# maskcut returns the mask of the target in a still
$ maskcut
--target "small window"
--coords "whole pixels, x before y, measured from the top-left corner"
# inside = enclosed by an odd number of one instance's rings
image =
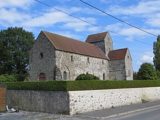
[[[71,56],[71,62],[73,62],[73,56]]]
[[[102,64],[104,64],[104,60],[102,60]]]
[[[41,60],[43,57],[43,53],[41,51],[40,56]]]
[[[89,64],[90,62],[89,57],[88,56],[87,61]]]
[[[105,80],[105,73],[103,73],[103,80]]]
[[[46,80],[46,76],[45,73],[40,73],[39,76],[39,80]]]
[[[66,80],[67,80],[67,72],[65,70],[63,73],[63,79]]]

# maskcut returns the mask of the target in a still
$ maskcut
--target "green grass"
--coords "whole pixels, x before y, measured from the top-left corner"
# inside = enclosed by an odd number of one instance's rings
[[[7,87],[7,89],[12,90],[33,90],[50,91],[68,91],[85,90],[93,90],[108,89],[112,89],[129,88],[133,88],[150,87],[160,87],[160,81],[158,80],[146,80],[122,81],[108,81],[92,80],[94,81],[88,80],[89,81],[83,80],[85,81],[55,81],[37,82],[9,82],[5,83]]]

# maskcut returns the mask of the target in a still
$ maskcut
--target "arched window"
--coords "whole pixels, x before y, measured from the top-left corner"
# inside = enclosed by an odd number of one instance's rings
[[[63,79],[66,80],[67,80],[67,72],[65,70],[63,73]]]
[[[89,57],[87,57],[87,62],[90,63]]]
[[[73,62],[73,56],[71,56],[71,62]]]
[[[103,80],[105,80],[105,73],[103,73]]]
[[[39,80],[46,80],[46,76],[45,73],[40,73],[39,76]]]
[[[43,53],[41,51],[40,56],[41,60],[43,57]]]
[[[102,60],[102,64],[104,64],[104,60]]]

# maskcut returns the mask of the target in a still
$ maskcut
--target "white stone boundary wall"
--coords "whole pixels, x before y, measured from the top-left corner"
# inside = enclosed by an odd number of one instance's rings
[[[77,91],[69,91],[70,111],[71,116],[73,114],[80,113],[97,110],[108,108],[116,107],[119,106],[128,105],[132,104],[141,103],[144,101],[151,101],[160,100],[160,87],[152,87],[148,88],[138,88],[120,89],[101,90],[95,90]]]
[[[55,113],[64,114],[68,114],[72,115],[78,113],[88,112],[91,111],[104,109],[109,108],[126,105],[141,103],[144,101],[151,101],[160,100],[160,87],[149,87],[147,88],[137,88],[119,89],[99,90],[94,90],[74,91],[70,91],[66,92],[60,91],[43,91],[23,90],[8,90],[7,93],[7,103],[8,105],[13,107],[17,107],[21,110],[31,111],[42,112]]]

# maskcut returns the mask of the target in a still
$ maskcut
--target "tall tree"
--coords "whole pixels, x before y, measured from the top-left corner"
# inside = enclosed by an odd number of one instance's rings
[[[12,27],[5,30],[1,30],[0,33],[0,74],[15,74],[17,75],[19,80],[23,80],[27,72],[27,68],[29,61],[29,51],[31,48],[34,42],[34,37],[32,33],[30,32],[25,31],[23,28],[18,28],[16,27],[12,28]]]
[[[160,71],[160,36],[158,36],[157,39],[156,43],[155,41],[153,47],[154,58],[153,59],[154,65],[157,71]]]
[[[157,79],[156,71],[153,65],[149,63],[143,63],[140,67],[139,72],[138,70],[137,78],[140,80],[153,80]]]

